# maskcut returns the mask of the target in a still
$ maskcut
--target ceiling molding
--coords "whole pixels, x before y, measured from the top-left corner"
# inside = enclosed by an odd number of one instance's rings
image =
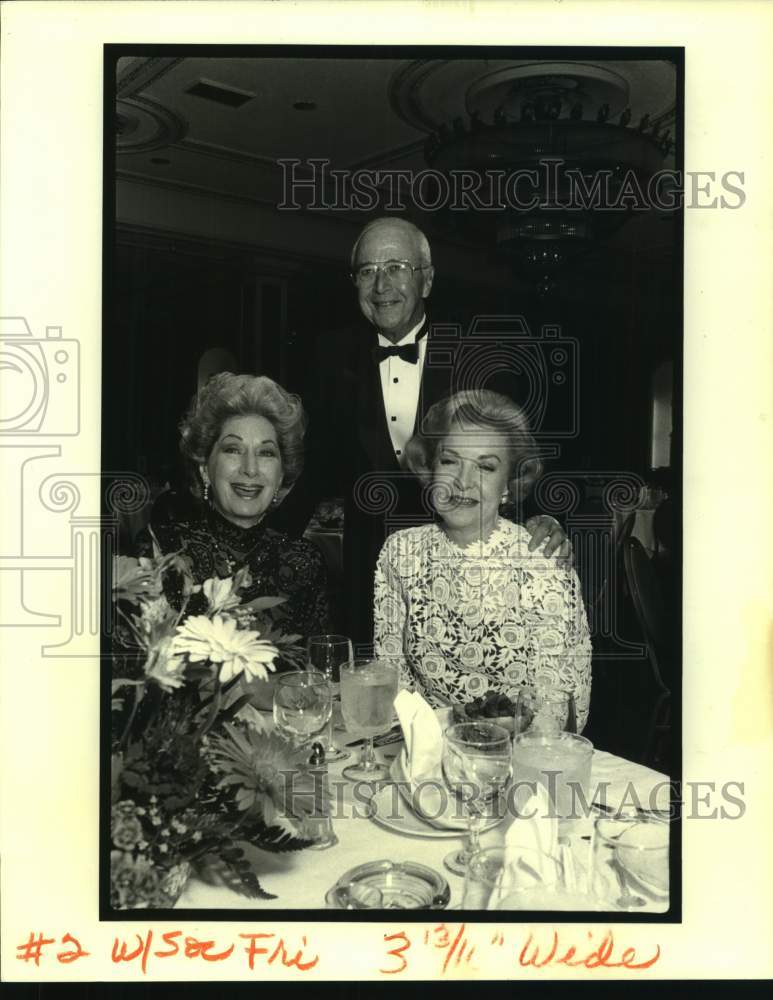
[[[419,91],[428,77],[447,64],[448,60],[420,60],[411,63],[394,74],[388,85],[388,101],[395,114],[404,122],[414,128],[430,133],[437,127],[437,123],[426,114],[418,99]]]
[[[280,211],[276,198],[259,197],[240,194],[183,181],[160,178],[124,169],[115,171],[116,179],[153,188],[174,191],[183,194],[192,194],[204,197],[212,197],[233,203],[264,207],[276,211]],[[334,219],[358,224],[357,233],[362,224],[362,214],[352,209],[335,211]],[[305,214],[311,217],[329,218],[334,210],[301,208],[293,211],[299,214]],[[323,194],[330,189],[328,185]]]
[[[152,176],[124,169],[116,170],[116,179],[144,185],[151,187],[210,197],[214,197],[235,203],[261,205],[277,210],[277,200],[244,195],[196,184],[195,183]]]
[[[237,162],[249,165],[259,164],[278,169],[276,159],[216,145],[186,137],[174,144],[179,148],[196,155],[207,156],[227,162]],[[377,153],[343,167],[331,163],[331,169],[361,170],[380,167],[423,151],[425,140],[423,139]],[[299,164],[299,171],[304,170],[303,165]]]
[[[442,124],[449,126],[453,117],[468,115],[475,109],[488,121],[495,103],[505,105],[508,94],[507,86],[532,76],[538,77],[541,72],[572,78],[574,70],[585,88],[595,94],[597,107],[606,101],[612,105],[616,82],[619,107],[613,110],[613,118],[630,104],[640,116],[647,110],[652,124],[670,124],[676,113],[675,100],[652,109],[643,93],[649,94],[660,71],[657,60],[625,60],[620,64],[612,58],[608,60],[555,62],[541,59],[508,61],[497,59],[492,62],[486,59],[466,60],[417,60],[394,72],[388,84],[387,92],[390,109],[404,123],[423,132],[433,132]],[[477,100],[489,93],[489,105],[483,109],[475,106]],[[453,107],[443,107],[445,98],[454,98]],[[468,71],[462,67],[465,62],[479,64]],[[634,74],[624,72],[626,64],[634,68]],[[644,83],[635,77],[645,72]]]
[[[197,155],[210,157],[228,162],[237,162],[249,165],[253,165],[257,163],[277,168],[277,162],[273,158],[234,149],[230,147],[225,147],[186,137],[175,143],[176,147]]]
[[[371,169],[385,166],[398,160],[405,159],[418,153],[423,153],[426,140],[423,139],[396,147],[391,150],[378,153],[351,164],[348,169],[352,171],[364,169]]]
[[[298,120],[271,101],[264,112],[273,124],[270,140],[258,141],[261,129],[234,127],[232,112],[215,110],[185,99],[189,58],[127,58],[118,60],[118,109],[124,129],[117,141],[118,177],[163,189],[194,192],[243,204],[273,205],[280,203],[283,171],[276,161],[281,157],[300,160],[293,171],[299,179],[313,174],[304,164],[316,147],[327,149],[331,169],[357,171],[410,169],[416,172],[426,170],[425,135],[437,128],[437,117],[448,119],[450,111],[441,95],[458,91],[461,101],[471,80],[497,68],[486,60],[474,60],[466,70],[462,64],[471,61],[461,58],[413,60],[385,67],[365,106],[384,116],[385,128],[375,126],[367,131],[367,141],[349,142],[340,127],[342,106],[320,99],[320,115]],[[250,80],[259,80],[263,64],[258,58],[245,67],[241,61],[224,80],[246,88]],[[663,132],[676,118],[671,94],[655,102],[656,112],[649,124]],[[282,83],[279,90],[284,94],[292,77],[295,61],[287,58],[274,73]],[[133,155],[161,151],[173,161],[156,169]],[[337,189],[328,174],[324,180],[317,174],[324,200],[329,202]],[[338,77],[331,81],[330,93],[345,104]],[[646,75],[662,96],[662,74]],[[294,138],[302,149],[295,158],[282,151],[294,148]],[[210,128],[222,116],[228,128]],[[396,145],[384,149],[382,143],[394,138]],[[356,64],[371,65],[369,60],[355,60]]]
[[[126,123],[122,131],[116,131],[116,150],[118,155],[143,153],[169,147],[182,139],[188,131],[188,123],[182,118],[156,102],[144,97],[120,98],[116,103],[116,115]]]
[[[326,267],[332,270],[340,269],[339,262],[311,253],[272,247],[270,254],[252,244],[215,238],[204,235],[182,234],[176,231],[153,228],[136,224],[118,223],[115,227],[115,242],[117,246],[135,247],[162,252],[174,253],[202,259],[222,261],[232,259],[235,252],[261,269],[261,273],[285,277],[298,273],[309,265]]]
[[[132,97],[163,76],[176,66],[184,61],[184,57],[168,58],[147,57],[132,63],[123,70],[118,69],[116,77],[116,97],[121,98]]]

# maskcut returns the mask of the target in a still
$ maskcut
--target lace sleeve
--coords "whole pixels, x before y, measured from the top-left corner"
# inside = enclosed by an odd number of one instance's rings
[[[591,666],[592,650],[589,629],[578,577],[575,570],[563,571],[570,577],[569,590],[571,597],[570,607],[574,610],[567,620],[565,637],[566,649],[565,657],[567,674],[571,674],[577,711],[577,723],[578,733],[582,732],[587,722],[589,713],[591,686]]]
[[[389,660],[398,664],[400,688],[414,689],[414,682],[404,653],[404,635],[407,616],[402,584],[390,557],[392,547],[391,540],[396,536],[391,536],[381,550],[376,567],[374,590],[374,650],[376,658]]]
[[[539,584],[535,584],[535,593],[540,591],[539,610],[541,620],[538,629],[538,658],[535,671],[536,679],[561,686],[574,693],[577,713],[577,731],[582,732],[588,717],[590,700],[592,651],[589,630],[578,577],[575,571],[548,564],[547,571],[539,574]]]

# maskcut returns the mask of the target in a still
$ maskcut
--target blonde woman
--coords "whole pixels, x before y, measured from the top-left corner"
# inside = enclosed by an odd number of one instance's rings
[[[500,516],[500,506],[524,498],[542,471],[536,445],[522,411],[507,397],[486,390],[459,393],[430,407],[420,432],[407,445],[408,465],[428,484],[437,522],[399,531],[388,538],[380,554],[375,577],[375,652],[378,657],[398,659],[403,686],[418,690],[433,705],[463,704],[493,691],[515,699],[520,686],[533,683],[550,684],[574,692],[579,732],[584,727],[589,711],[591,644],[579,583],[574,569],[527,548],[531,537],[527,529]]]

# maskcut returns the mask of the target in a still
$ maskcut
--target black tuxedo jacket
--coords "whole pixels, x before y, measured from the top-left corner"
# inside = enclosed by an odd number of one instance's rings
[[[431,521],[433,516],[419,481],[398,463],[389,434],[378,365],[373,361],[372,350],[378,342],[376,329],[364,321],[355,327],[325,336],[320,343],[322,354],[317,360],[317,389],[303,396],[310,417],[304,474],[271,520],[271,524],[292,534],[302,532],[318,500],[326,496],[343,496],[345,513],[344,546],[344,625],[356,643],[372,642],[373,577],[378,554],[388,534],[397,529]],[[429,407],[459,388],[454,356],[446,339],[434,335],[430,324],[417,410],[417,426]],[[510,374],[509,381],[486,380],[486,387],[506,393],[518,401],[520,389]]]

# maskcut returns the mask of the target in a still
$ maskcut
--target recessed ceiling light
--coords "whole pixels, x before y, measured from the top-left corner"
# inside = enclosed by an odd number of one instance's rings
[[[300,100],[293,103],[293,108],[298,111],[311,111],[316,110],[317,106],[316,102],[308,100]]]

